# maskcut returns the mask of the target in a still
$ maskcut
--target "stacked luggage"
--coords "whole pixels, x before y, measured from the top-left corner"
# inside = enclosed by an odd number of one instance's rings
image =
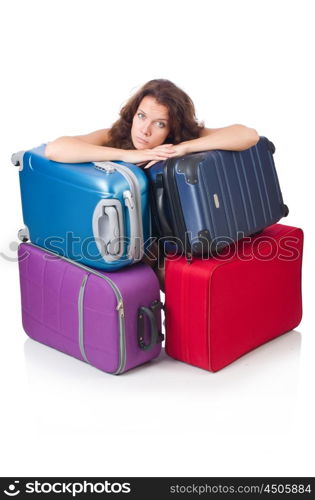
[[[147,265],[141,262],[146,242],[150,234],[150,219],[147,180],[145,174],[136,166],[119,162],[110,162],[71,164],[52,162],[45,157],[43,145],[30,151],[13,154],[12,161],[19,169],[23,217],[26,227],[18,233],[23,242],[19,248],[19,261],[23,325],[27,334],[32,338],[87,362],[107,372],[118,374],[153,359],[159,355],[163,338],[161,331],[161,308],[159,284],[154,271]]]
[[[157,357],[161,350],[161,305],[158,280],[153,270],[142,261],[151,235],[158,238],[160,247],[166,254],[165,310],[166,322],[166,352],[174,358],[213,371],[220,369],[255,347],[296,327],[301,319],[301,273],[303,232],[299,229],[276,223],[289,212],[283,200],[273,159],[274,145],[262,136],[257,145],[243,152],[213,151],[191,154],[157,163],[149,169],[148,176],[137,166],[120,162],[66,164],[50,161],[44,155],[44,146],[13,155],[12,162],[19,167],[22,205],[25,228],[18,233],[22,243],[19,248],[19,257],[23,326],[30,337],[89,363],[107,372],[118,374]]]
[[[300,229],[276,223],[288,214],[288,207],[284,204],[273,158],[275,147],[266,137],[261,137],[256,145],[242,152],[226,151],[215,151],[201,152],[157,163],[149,171],[151,189],[154,229],[167,256],[165,274],[166,353],[176,359],[212,371],[217,371],[247,352],[269,340],[293,329],[300,323],[302,315],[301,274],[303,243],[303,233]]]

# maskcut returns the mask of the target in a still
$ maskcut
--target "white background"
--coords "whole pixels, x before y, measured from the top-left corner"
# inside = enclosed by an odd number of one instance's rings
[[[75,135],[110,126],[117,118],[120,107],[140,85],[153,78],[168,78],[184,89],[194,100],[198,116],[209,128],[239,123],[254,127],[273,141],[277,148],[275,160],[285,201],[290,206],[290,215],[283,223],[304,228],[305,244],[303,279],[304,317],[297,330],[266,344],[215,374],[172,360],[164,354],[156,361],[119,377],[114,377],[28,339],[22,330],[17,264],[0,258],[1,308],[1,360],[0,365],[1,403],[1,475],[20,476],[110,475],[185,476],[301,476],[314,475],[314,282],[313,251],[315,247],[313,214],[314,190],[314,26],[311,1],[257,1],[168,0],[150,1],[13,0],[1,3],[0,22],[1,66],[1,197],[1,251],[14,259],[11,243],[16,241],[16,231],[23,225],[19,193],[18,172],[10,163],[11,153],[28,149],[61,135]]]

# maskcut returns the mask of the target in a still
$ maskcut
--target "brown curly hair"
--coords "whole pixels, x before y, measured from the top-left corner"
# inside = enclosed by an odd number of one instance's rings
[[[169,115],[170,125],[170,132],[164,143],[177,144],[184,141],[194,139],[200,137],[200,133],[204,126],[203,124],[199,123],[195,115],[195,107],[190,97],[182,90],[170,81],[165,79],[155,79],[148,82],[137,91],[127,102],[122,108],[120,112],[120,118],[114,123],[109,131],[110,140],[105,145],[111,147],[126,149],[135,149],[131,137],[131,132],[132,122],[140,103],[145,96],[151,96],[155,98],[158,103],[167,107]]]

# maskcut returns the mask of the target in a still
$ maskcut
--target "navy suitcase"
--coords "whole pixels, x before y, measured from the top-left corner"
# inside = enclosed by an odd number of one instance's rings
[[[231,243],[249,235],[257,233],[288,215],[288,207],[284,204],[273,158],[275,147],[267,138],[261,137],[255,146],[240,152],[216,150],[191,154],[157,163],[148,170],[151,194],[151,206],[153,218],[153,234],[164,241],[164,247],[168,251],[184,253],[188,256],[209,256],[213,255]]]

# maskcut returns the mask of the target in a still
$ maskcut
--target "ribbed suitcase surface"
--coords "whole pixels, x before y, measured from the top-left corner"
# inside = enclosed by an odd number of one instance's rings
[[[158,280],[150,267],[143,263],[137,264],[126,270],[121,270],[111,273],[93,270],[75,263],[43,250],[32,244],[24,243],[19,246],[19,262],[23,326],[25,331],[31,338],[86,362],[104,371],[115,374],[122,373],[136,366],[144,363],[158,356],[161,349],[161,318]]]
[[[274,146],[267,138],[261,137],[257,145],[244,151],[238,152],[216,150],[189,155],[184,157],[171,159],[153,166],[149,175],[153,184],[153,202],[156,224],[160,236],[174,236],[182,241],[186,252],[195,255],[205,255],[221,249],[228,244],[243,237],[260,231],[278,221],[289,212],[284,204],[273,158]]]

